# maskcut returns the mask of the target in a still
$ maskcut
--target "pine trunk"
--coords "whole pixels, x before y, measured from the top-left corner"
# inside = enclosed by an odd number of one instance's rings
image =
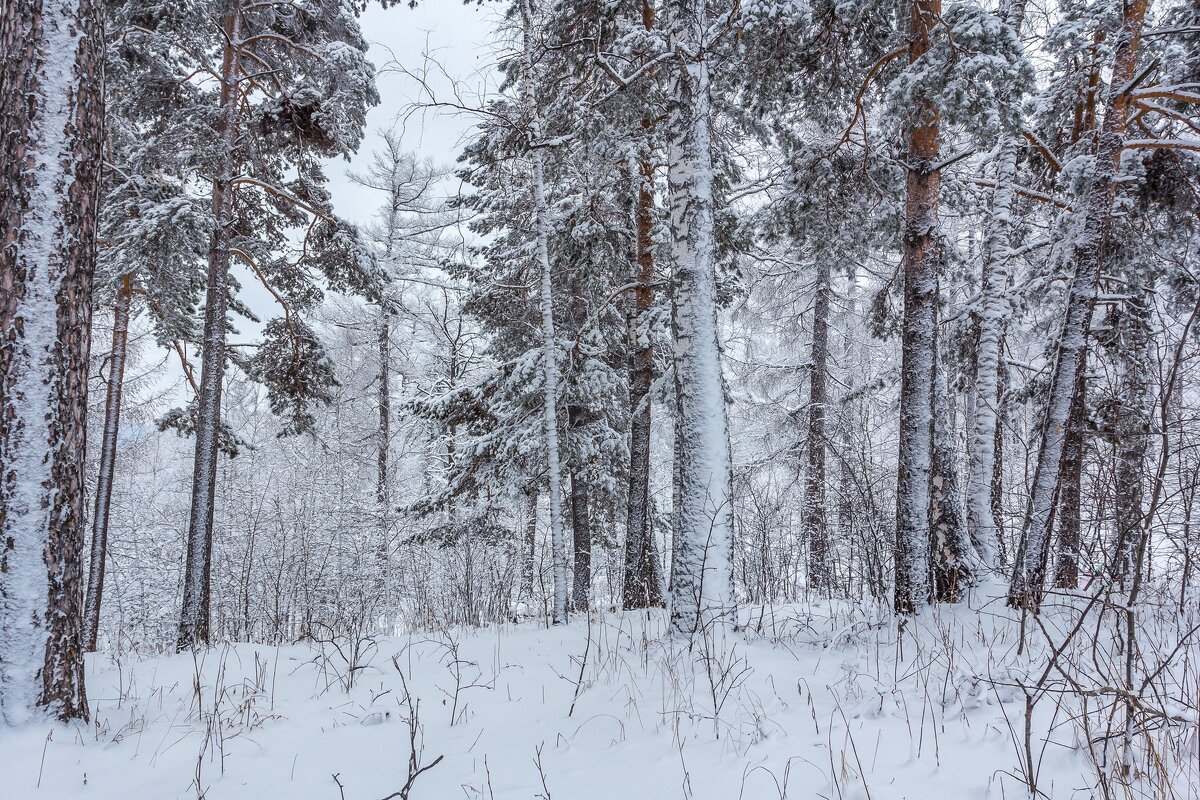
[[[958,483],[947,380],[935,347],[933,462],[931,481],[931,535],[930,546],[933,598],[939,602],[959,602],[974,579],[978,558],[970,541]]]
[[[803,532],[808,545],[808,586],[816,592],[829,592],[832,588],[828,549],[829,545],[826,500],[826,429],[828,350],[829,328],[828,324],[831,271],[828,259],[821,259],[817,266],[817,281],[815,289],[811,352],[808,428],[806,434],[807,464],[803,506]]]
[[[102,135],[102,42],[99,6],[92,0],[7,0],[0,8],[0,221],[0,533],[0,719],[12,726],[28,723],[48,713],[61,720],[87,719],[82,634],[85,460],[89,345]]]
[[[571,506],[573,541],[574,547],[572,608],[580,612],[585,612],[589,609],[590,598],[592,547],[592,533],[589,513],[590,485],[582,469],[571,474]]]
[[[929,548],[933,459],[933,396],[938,263],[940,259],[940,224],[938,210],[941,177],[938,169],[940,116],[930,101],[924,99],[917,110],[917,117],[908,138],[908,162],[903,249],[904,305],[903,313],[894,605],[897,613],[912,614],[928,600],[930,587]],[[919,61],[929,49],[931,33],[941,16],[941,0],[912,0],[908,57],[909,64]]]
[[[1057,551],[1055,569],[1055,586],[1059,588],[1074,588],[1078,586],[1081,537],[1081,517],[1082,477],[1084,461],[1084,431],[1086,412],[1086,380],[1077,380],[1075,394],[1069,416],[1060,481],[1058,507],[1056,511],[1057,530]]]
[[[240,39],[240,15],[235,13],[224,19],[226,42],[222,64],[221,114],[217,129],[221,140],[221,163],[215,165],[212,196],[214,227],[209,248],[201,378],[198,395],[192,492],[180,622],[177,641],[178,650],[208,643],[210,634],[210,582],[217,467],[221,427],[221,401],[225,368],[228,286],[231,255],[229,227],[233,212],[235,166],[233,162],[234,140],[237,134],[239,58],[238,50],[232,43]]]
[[[114,476],[125,368],[127,359],[128,335],[132,298],[132,284],[130,276],[126,275],[116,295],[109,372],[106,395],[105,414],[95,499],[90,564],[84,607],[83,638],[86,651],[92,652],[96,650],[105,571],[111,499]]]
[[[1071,406],[1086,355],[1088,334],[1096,298],[1102,260],[1110,235],[1125,132],[1127,126],[1130,99],[1124,88],[1133,79],[1148,0],[1132,0],[1124,5],[1122,25],[1115,48],[1111,82],[1091,180],[1080,204],[1082,219],[1075,237],[1073,258],[1075,273],[1067,300],[1066,316],[1059,338],[1024,531],[1015,561],[1008,597],[1009,605],[1037,612],[1043,597],[1050,540],[1050,529],[1065,445]]]
[[[1145,463],[1147,453],[1150,423],[1148,367],[1152,363],[1150,313],[1145,289],[1131,288],[1132,295],[1123,305],[1117,327],[1114,358],[1120,377],[1114,436],[1115,462],[1114,472],[1115,540],[1110,560],[1110,575],[1114,582],[1124,585],[1135,572],[1138,543],[1143,528],[1144,514],[1143,504]],[[1132,282],[1139,276],[1129,275]]]
[[[734,622],[732,470],[717,324],[716,270],[713,174],[710,131],[709,69],[704,49],[707,20],[705,0],[671,0],[667,5],[671,35],[687,62],[673,70],[670,90],[668,171],[672,244],[674,259],[673,316],[678,395],[680,496],[679,540],[675,545],[671,586],[671,629],[678,635],[690,637],[714,624]]]
[[[626,610],[661,606],[663,602],[659,569],[653,550],[650,495],[651,397],[654,355],[648,317],[654,302],[653,215],[653,165],[647,152],[638,159],[637,170],[640,178],[635,211],[637,273],[635,277],[634,307],[629,319],[629,344],[628,371],[630,411],[630,459],[623,590],[623,606]]]

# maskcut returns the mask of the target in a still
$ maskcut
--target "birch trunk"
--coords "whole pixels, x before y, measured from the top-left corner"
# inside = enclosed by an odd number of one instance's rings
[[[679,537],[672,566],[671,626],[674,633],[688,638],[714,624],[734,622],[735,603],[732,587],[733,543],[732,470],[717,324],[713,175],[710,132],[709,67],[704,49],[707,18],[705,0],[673,0],[667,3],[671,38],[684,62],[673,70],[669,98],[668,176],[670,191],[670,222],[674,260],[673,315],[678,394],[680,495]]]
[[[127,358],[129,325],[132,300],[132,284],[130,276],[126,275],[116,295],[109,371],[106,395],[105,414],[95,500],[89,573],[84,606],[83,637],[85,650],[92,653],[96,650],[105,571],[110,510],[119,430],[124,375]]]
[[[181,613],[177,644],[179,650],[208,643],[210,634],[209,623],[211,560],[217,467],[221,419],[221,402],[225,365],[227,321],[228,282],[231,256],[229,227],[233,212],[235,167],[233,158],[234,140],[237,133],[239,61],[239,51],[235,44],[240,38],[240,12],[225,17],[223,24],[226,39],[221,68],[221,114],[218,124],[218,134],[222,140],[221,163],[215,165],[212,196],[212,209],[215,223],[209,248],[203,344],[203,359],[197,413],[193,479]]]
[[[1071,406],[1087,351],[1087,338],[1098,288],[1102,259],[1110,234],[1123,144],[1131,99],[1124,89],[1136,74],[1137,52],[1149,0],[1131,0],[1124,5],[1122,24],[1114,50],[1112,77],[1091,180],[1079,205],[1082,217],[1073,242],[1075,273],[1067,300],[1066,317],[1058,340],[1057,355],[1047,400],[1046,411],[1023,535],[1015,561],[1008,600],[1011,606],[1037,611],[1043,598],[1054,503],[1057,492]]]
[[[912,614],[928,600],[930,585],[929,547],[933,456],[933,395],[938,264],[940,257],[940,224],[938,212],[941,173],[935,168],[939,155],[939,113],[929,100],[923,100],[916,111],[917,117],[908,137],[908,161],[903,248],[904,299],[902,342],[894,604],[897,613]],[[931,33],[941,14],[940,0],[912,0],[908,57],[910,64],[919,61],[929,49]]]
[[[84,489],[89,343],[102,134],[102,63],[100,9],[94,0],[7,0],[0,8],[0,215],[0,513],[0,721],[15,726],[35,721],[47,714],[63,720],[87,719],[82,646],[82,556],[85,524]]]
[[[558,386],[558,370],[556,360],[556,341],[553,311],[553,289],[548,247],[549,230],[547,202],[544,181],[544,151],[535,145],[531,151],[538,263],[541,271],[540,281],[543,330],[544,368],[544,417],[548,466],[549,502],[554,591],[552,618],[554,624],[564,624],[567,620],[567,573],[565,559],[565,538],[562,514],[561,463],[559,453],[557,404]],[[533,52],[534,43],[533,0],[522,0],[521,7],[523,25],[524,97],[530,116],[530,135],[535,143],[541,138],[542,128],[536,91]]]
[[[1001,346],[1011,312],[1008,296],[1013,239],[1015,232],[1015,185],[1017,177],[1018,134],[1010,131],[1004,134],[998,148],[996,172],[996,186],[991,197],[991,218],[982,246],[981,302],[978,339],[967,491],[967,523],[973,545],[983,567],[992,569],[996,568],[999,531],[993,500],[994,478],[999,466],[996,444],[1002,394],[999,390]],[[1019,36],[1024,20],[1026,0],[1013,0],[1002,12],[1012,30]],[[1003,101],[1019,103],[1021,92],[1013,86]]]

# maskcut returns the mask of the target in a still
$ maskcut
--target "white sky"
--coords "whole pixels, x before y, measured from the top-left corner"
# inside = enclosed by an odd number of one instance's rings
[[[373,3],[360,19],[364,36],[371,46],[367,56],[381,72],[377,81],[382,102],[368,114],[368,137],[351,163],[340,160],[327,165],[335,210],[340,216],[361,226],[370,220],[384,199],[378,194],[353,185],[346,173],[363,168],[378,144],[380,131],[396,127],[402,131],[404,146],[443,165],[452,165],[475,121],[467,114],[432,109],[414,110],[413,103],[423,100],[416,80],[387,66],[396,61],[405,69],[420,73],[427,53],[472,99],[497,83],[495,50],[489,43],[497,11],[492,4],[464,5],[462,0],[424,0],[416,10],[403,5],[385,10]],[[439,94],[449,94],[452,82],[431,65],[429,80]]]

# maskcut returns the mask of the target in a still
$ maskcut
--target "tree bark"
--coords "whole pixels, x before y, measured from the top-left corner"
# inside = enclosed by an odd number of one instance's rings
[[[930,100],[921,100],[908,139],[908,164],[903,245],[904,306],[902,329],[902,349],[894,604],[897,613],[912,614],[928,600],[930,587],[929,547],[933,458],[933,396],[938,263],[940,259],[940,222],[938,212],[941,176],[938,169],[940,117]],[[941,15],[941,0],[911,0],[908,58],[910,64],[919,61],[929,49],[931,33]]]
[[[1138,541],[1143,529],[1144,513],[1143,505],[1145,462],[1147,453],[1150,423],[1148,367],[1152,362],[1150,320],[1150,312],[1145,288],[1131,285],[1131,296],[1124,302],[1116,327],[1117,335],[1113,344],[1114,358],[1120,377],[1114,436],[1114,482],[1115,542],[1109,561],[1109,570],[1112,581],[1123,585],[1135,571]],[[1129,275],[1130,282],[1136,282],[1140,276]]]
[[[947,382],[944,368],[939,357],[939,348],[935,346],[935,354],[933,406],[933,466],[931,480],[931,538],[930,543],[932,590],[933,599],[939,602],[959,602],[974,579],[978,559],[969,537],[957,475]]]
[[[1066,316],[1058,341],[1057,354],[1046,405],[1046,413],[1022,539],[1016,557],[1008,597],[1010,606],[1037,611],[1043,598],[1054,501],[1057,493],[1071,405],[1087,351],[1087,339],[1098,288],[1100,268],[1112,229],[1112,216],[1130,100],[1125,88],[1135,76],[1138,48],[1149,0],[1129,0],[1124,6],[1122,24],[1114,50],[1112,76],[1091,181],[1079,205],[1082,215],[1081,228],[1075,235],[1074,253],[1075,273],[1067,300]]]
[[[1084,430],[1086,419],[1086,381],[1078,378],[1068,421],[1060,481],[1058,507],[1055,514],[1058,527],[1057,536],[1057,553],[1055,569],[1055,586],[1059,588],[1076,588],[1078,584],[1081,537],[1081,518],[1082,474],[1084,462]]]
[[[651,390],[653,379],[654,354],[649,325],[649,314],[654,304],[653,205],[654,167],[647,141],[638,157],[633,171],[639,181],[634,211],[636,272],[633,309],[629,317],[629,352],[627,365],[631,416],[630,425],[630,458],[623,585],[623,606],[626,610],[663,606],[663,600],[659,567],[654,551],[650,496]],[[651,31],[655,21],[653,7],[649,0],[643,0],[643,27]],[[649,133],[654,125],[647,114],[642,121],[643,132]]]
[[[572,609],[585,613],[589,608],[590,596],[592,548],[592,532],[589,512],[590,486],[584,471],[580,469],[571,474],[571,505],[574,552],[572,594]]]
[[[83,635],[85,651],[92,652],[96,650],[105,571],[110,509],[118,439],[124,375],[127,358],[129,325],[132,301],[132,283],[130,275],[125,275],[116,295],[112,339],[112,346],[106,396],[105,415],[94,507],[91,555],[84,609]]]
[[[733,548],[732,469],[717,323],[716,266],[713,175],[710,128],[709,66],[704,48],[707,23],[705,0],[671,0],[667,5],[671,35],[686,62],[673,70],[669,98],[668,176],[670,191],[670,214],[674,260],[673,315],[678,394],[680,479],[679,536],[672,565],[671,624],[673,633],[689,638],[713,624],[734,623],[735,602],[732,588]]]
[[[552,618],[554,624],[565,624],[567,620],[567,579],[564,546],[565,536],[562,518],[561,461],[559,452],[557,402],[558,384],[557,350],[553,310],[553,284],[548,249],[549,227],[544,175],[543,149],[535,146],[530,154],[533,165],[533,189],[538,260],[541,273],[541,299],[544,372],[544,415],[548,470],[549,507],[554,587]],[[527,108],[531,112],[530,135],[536,142],[541,136],[541,121],[535,85],[533,0],[522,0],[521,9],[523,24],[524,95]]]
[[[829,544],[826,499],[826,427],[829,320],[829,299],[831,288],[831,269],[827,257],[818,262],[815,292],[810,360],[809,415],[806,435],[807,465],[803,505],[803,532],[808,545],[808,586],[816,592],[828,592],[833,588],[828,555]]]
[[[102,141],[102,37],[99,5],[93,0],[8,0],[0,8],[0,214],[0,720],[18,726],[48,714],[63,720],[87,719],[82,640],[82,582],[85,515],[84,502],[88,363]]]
[[[214,227],[209,248],[201,378],[198,397],[193,479],[181,613],[177,644],[179,650],[208,643],[210,635],[210,590],[214,511],[221,422],[221,401],[224,377],[227,324],[228,281],[231,255],[229,227],[233,213],[235,167],[233,152],[237,132],[239,63],[239,49],[233,44],[240,39],[240,11],[225,17],[223,24],[226,39],[221,68],[221,112],[218,124],[218,134],[221,140],[221,162],[215,165],[211,203],[214,217]]]
[[[1018,133],[1010,131],[1003,134],[996,162],[996,186],[991,197],[991,214],[982,249],[981,305],[978,316],[979,334],[976,355],[976,370],[967,491],[967,522],[974,548],[985,568],[996,567],[999,529],[993,502],[994,477],[1000,466],[996,442],[1003,394],[999,391],[1001,347],[1011,310],[1007,295],[1015,225]],[[1014,32],[1019,35],[1024,22],[1025,0],[1012,0],[1001,12]],[[1023,93],[1013,86],[1001,100],[1015,104]]]

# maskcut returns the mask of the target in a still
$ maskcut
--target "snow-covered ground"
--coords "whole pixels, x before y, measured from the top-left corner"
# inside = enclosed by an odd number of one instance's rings
[[[819,603],[743,611],[744,630],[682,650],[665,638],[663,614],[598,614],[552,630],[535,623],[368,640],[349,642],[272,647],[230,643],[204,652],[146,658],[97,656],[89,664],[90,728],[36,727],[0,733],[0,797],[15,798],[379,800],[403,791],[409,775],[415,713],[417,768],[432,765],[411,783],[410,800],[463,798],[552,798],[558,800],[893,798],[948,800],[1028,796],[1022,779],[1027,694],[1034,696],[1030,739],[1040,793],[1051,798],[1098,797],[1096,757],[1119,757],[1119,748],[1091,744],[1078,712],[1085,698],[1065,694],[1056,674],[1045,678],[1040,692],[1027,690],[1046,672],[1046,643],[1077,618],[1077,608],[1045,613],[1046,624],[1018,654],[1019,625],[999,600],[979,596],[969,606],[929,610],[898,633],[893,619],[878,609]],[[1136,765],[1133,796],[1194,796],[1197,790],[1195,721],[1142,737],[1161,752]],[[1177,689],[1195,698],[1194,664]],[[1159,701],[1185,715],[1186,701]]]

